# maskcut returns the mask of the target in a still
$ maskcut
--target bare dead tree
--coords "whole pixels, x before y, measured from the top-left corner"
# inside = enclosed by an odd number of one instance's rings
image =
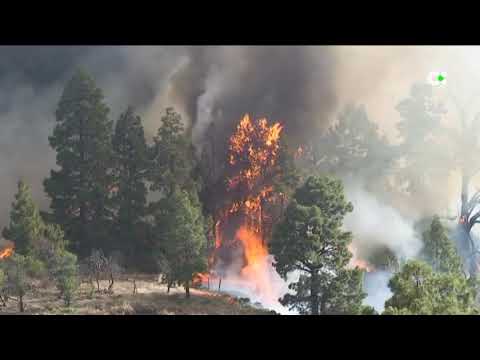
[[[137,290],[136,281],[137,280],[133,279],[133,295],[136,295],[137,294]]]
[[[87,269],[89,278],[92,283],[94,279],[97,285],[97,292],[101,292],[100,285],[100,281],[104,279],[108,280],[108,286],[105,292],[112,293],[115,279],[121,272],[121,267],[115,257],[111,256],[107,257],[101,250],[93,250],[92,253],[86,262]]]
[[[462,106],[457,98],[449,91],[450,98],[456,107],[459,114],[461,129],[459,133],[449,132],[449,136],[455,143],[455,160],[459,166],[461,173],[462,180],[461,191],[461,207],[459,220],[459,224],[464,230],[466,237],[466,243],[462,244],[468,254],[467,260],[470,274],[475,276],[478,271],[478,265],[477,256],[479,252],[471,236],[471,231],[474,226],[480,222],[480,190],[478,190],[470,197],[469,190],[472,178],[480,172],[480,162],[477,161],[477,155],[480,148],[479,137],[478,133],[480,130],[480,113],[477,113],[468,123],[468,115],[466,110],[467,106]],[[475,97],[473,95],[469,102],[471,103]]]

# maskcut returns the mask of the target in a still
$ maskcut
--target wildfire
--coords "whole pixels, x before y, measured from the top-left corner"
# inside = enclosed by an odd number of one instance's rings
[[[249,115],[245,115],[239,123],[229,141],[228,163],[234,175],[227,178],[227,190],[235,195],[235,199],[219,214],[215,229],[215,246],[217,250],[227,243],[240,243],[243,250],[244,261],[237,278],[241,281],[245,281],[254,286],[256,291],[266,297],[275,298],[268,275],[269,257],[265,239],[266,238],[264,221],[269,217],[265,212],[264,205],[272,201],[279,196],[268,182],[272,169],[276,163],[280,146],[279,141],[283,128],[280,123],[269,124],[265,118],[253,122]],[[225,230],[235,225],[233,235],[226,235]],[[205,282],[209,279],[205,275],[201,275],[197,278]],[[232,226],[231,219],[238,219]]]
[[[255,184],[261,177],[265,170],[274,165],[278,154],[280,134],[283,128],[279,122],[269,126],[266,119],[262,119],[255,123],[251,121],[249,115],[245,115],[237,127],[236,131],[230,139],[229,154],[229,162],[231,166],[239,165],[243,167],[237,175],[228,180],[229,187],[232,188],[242,183],[248,186],[249,190],[252,190]]]
[[[262,293],[263,296],[268,299],[274,299],[275,296],[269,276],[268,267],[269,266],[268,259],[268,251],[261,238],[247,228],[242,226],[236,233],[236,238],[242,242],[244,249],[246,261],[246,264],[241,271],[241,276],[251,283],[255,285],[255,290]]]
[[[4,259],[10,257],[12,254],[13,256],[13,250],[14,250],[13,246],[10,246],[0,251],[0,259]]]
[[[351,243],[348,247],[349,251],[351,252],[353,256],[351,260],[349,265],[354,268],[358,267],[360,269],[370,272],[374,270],[374,267],[366,261],[357,257],[357,254],[355,249]]]
[[[208,276],[207,274],[199,273],[197,273],[194,278],[193,280],[193,284],[198,284],[205,283],[207,282],[209,277]]]

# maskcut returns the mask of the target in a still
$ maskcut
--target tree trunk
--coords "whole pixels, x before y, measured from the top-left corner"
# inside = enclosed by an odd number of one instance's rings
[[[466,253],[468,266],[468,270],[471,276],[475,276],[477,272],[477,264],[476,257],[477,259],[476,249],[470,234],[473,224],[470,223],[469,214],[468,204],[469,200],[469,193],[468,188],[470,183],[471,177],[468,173],[468,169],[462,168],[462,180],[461,203],[461,211],[460,224],[464,229],[466,233],[466,237],[464,239],[464,243],[460,244]]]
[[[100,288],[99,281],[98,277],[96,278],[97,288],[98,292],[100,292]]]
[[[322,298],[321,302],[320,303],[320,314],[325,314],[326,310],[326,299]]]
[[[110,273],[110,283],[108,289],[109,292],[112,292],[113,291],[114,281],[113,273]]]
[[[134,278],[133,283],[133,294],[134,296],[137,292],[136,282]]]
[[[190,298],[190,283],[188,280],[185,285],[186,297],[186,298]]]
[[[317,285],[316,274],[313,273],[311,277],[310,296],[311,307],[311,311],[312,315],[319,315],[319,307],[318,290]]]
[[[221,287],[221,283],[222,279],[220,276],[219,279],[218,291],[220,291]]]
[[[466,169],[462,170],[462,179],[461,200],[461,216],[463,217],[467,217],[468,215],[468,193],[468,189],[470,181],[470,177],[466,173]],[[469,218],[465,218],[464,222],[466,226]]]
[[[19,310],[22,314],[24,311],[24,306],[23,299],[23,295],[19,296]]]

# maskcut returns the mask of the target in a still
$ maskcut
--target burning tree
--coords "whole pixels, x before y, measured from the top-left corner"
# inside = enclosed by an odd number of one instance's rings
[[[276,182],[281,151],[280,138],[283,128],[280,123],[269,124],[267,119],[252,120],[249,115],[245,115],[238,124],[233,135],[229,138],[227,161],[226,191],[225,193],[226,203],[215,215],[215,247],[211,262],[211,272],[222,278],[228,269],[242,279],[249,279],[256,287],[258,291],[267,294],[271,291],[269,281],[265,278],[268,254],[267,243],[269,239],[274,220],[275,207],[286,197]],[[207,279],[202,276],[202,281]]]

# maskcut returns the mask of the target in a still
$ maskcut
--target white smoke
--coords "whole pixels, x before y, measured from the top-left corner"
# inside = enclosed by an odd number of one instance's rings
[[[353,212],[347,215],[344,222],[345,228],[353,233],[353,244],[360,257],[369,256],[368,252],[379,248],[386,247],[392,251],[399,258],[412,258],[418,255],[422,247],[422,242],[414,230],[413,225],[413,220],[402,217],[396,209],[386,204],[381,203],[375,196],[358,185],[356,186],[346,186],[347,199],[352,202],[354,208]]]
[[[413,220],[404,218],[396,209],[379,201],[373,194],[367,191],[360,185],[346,185],[347,199],[353,203],[354,211],[346,216],[344,222],[345,228],[353,233],[353,246],[356,250],[356,254],[360,259],[364,259],[377,249],[386,247],[395,254],[396,258],[404,260],[417,257],[422,249],[422,242],[413,227]],[[364,283],[364,291],[368,294],[363,303],[371,306],[379,313],[383,312],[385,302],[391,295],[388,283],[393,274],[386,271],[375,270],[365,274]]]
[[[286,281],[277,273],[273,264],[273,257],[270,255],[263,259],[263,263],[259,265],[257,272],[254,279],[245,276],[239,275],[238,267],[234,265],[227,269],[225,276],[222,280],[221,285],[221,291],[239,298],[248,298],[252,304],[268,309],[273,310],[278,313],[283,315],[294,314],[279,302],[279,299],[289,292],[288,285],[290,282],[295,281],[295,274],[290,274]],[[263,288],[268,285],[268,289]]]

